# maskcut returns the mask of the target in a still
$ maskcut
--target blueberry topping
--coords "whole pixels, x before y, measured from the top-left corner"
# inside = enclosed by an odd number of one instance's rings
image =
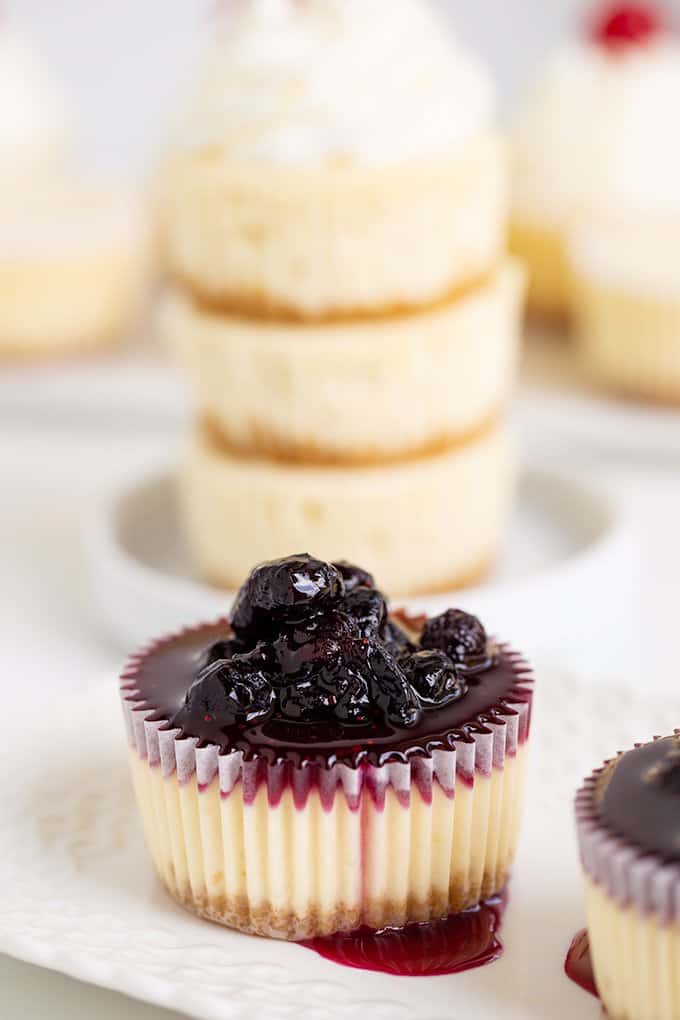
[[[390,722],[398,726],[409,727],[417,723],[421,715],[421,709],[415,692],[411,686],[406,675],[384,644],[377,643],[369,647],[368,662],[370,671],[372,700]]]
[[[236,597],[231,619],[234,634],[210,645],[200,659],[194,681],[179,712],[173,718],[174,725],[190,728],[191,721],[204,721],[219,730],[267,727],[271,720],[283,720],[287,725],[364,726],[372,733],[384,732],[386,726],[399,730],[416,726],[425,714],[465,697],[472,674],[489,666],[485,630],[476,618],[454,609],[426,622],[419,646],[415,645],[396,620],[389,618],[386,601],[368,572],[345,562],[333,564],[302,554],[256,566]]]
[[[361,637],[372,638],[383,632],[387,619],[388,614],[386,601],[381,593],[375,588],[358,587],[346,594],[344,602],[345,610],[357,624]]]
[[[222,726],[249,725],[262,722],[271,715],[274,707],[274,689],[269,677],[257,666],[257,656],[254,662],[248,654],[234,656],[228,660],[218,660],[201,669],[188,692],[185,704],[175,718],[175,724],[181,726],[183,716],[201,717],[207,722],[219,722]]]
[[[472,665],[487,659],[487,635],[480,621],[474,616],[457,609],[450,609],[439,615],[431,618],[426,623],[421,638],[421,647],[428,649],[439,649],[445,652],[456,665]]]
[[[440,650],[422,650],[410,655],[402,656],[400,662],[420,700],[424,705],[441,706],[459,700],[468,692],[467,684],[458,669],[446,653]]]
[[[203,654],[200,660],[200,668],[210,665],[221,660],[227,660],[231,659],[233,655],[242,653],[248,649],[237,638],[229,638],[217,641],[208,647]]]
[[[328,605],[344,595],[344,584],[341,573],[336,567],[305,554],[300,554],[262,564],[253,570],[237,595],[231,614],[231,624],[237,636],[243,640],[251,639],[259,632],[262,637],[273,629],[278,621],[291,621],[303,619],[310,609]]]
[[[285,718],[312,721],[334,719],[343,723],[365,723],[372,718],[372,706],[364,661],[365,653],[354,661],[329,660],[313,669],[302,680],[282,688],[280,698],[281,713]]]
[[[408,637],[401,627],[393,619],[388,619],[384,627],[383,634],[383,640],[393,655],[398,657],[404,654],[415,650],[415,646]]]
[[[373,577],[370,573],[355,565],[349,563],[345,560],[336,562],[332,565],[340,572],[345,584],[345,590],[348,592],[352,591],[358,587],[371,588],[375,588],[375,582]]]
[[[358,630],[352,619],[345,614],[336,611],[332,611],[327,614],[315,614],[306,621],[282,628],[272,642],[272,651],[283,684],[288,677],[295,680],[306,678],[311,674],[327,667],[332,669],[346,657],[352,639],[358,637]]]

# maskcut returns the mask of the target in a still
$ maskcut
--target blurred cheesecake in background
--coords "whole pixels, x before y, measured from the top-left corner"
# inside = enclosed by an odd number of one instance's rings
[[[627,220],[680,211],[680,136],[675,128],[680,100],[680,41],[672,35],[661,12],[655,4],[595,4],[587,37],[567,43],[550,55],[538,74],[512,124],[513,173],[511,247],[527,261],[530,272],[529,304],[534,313],[562,317],[571,315],[571,277],[566,252],[567,239],[573,228],[594,215],[622,216]],[[635,245],[634,235],[626,243]]]
[[[19,192],[32,187],[39,181],[46,182],[56,175],[61,177],[72,155],[73,128],[66,101],[59,94],[37,54],[23,37],[3,25],[0,29],[0,179],[3,197],[8,191]]]
[[[621,396],[680,406],[680,212],[674,216],[627,219],[592,218],[573,231],[569,239],[568,256],[572,280],[574,324],[578,352],[584,373],[593,383]]]
[[[514,459],[504,414],[515,376],[524,282],[523,267],[505,253],[508,166],[493,115],[493,91],[486,70],[461,48],[427,0],[244,0],[229,6],[215,25],[208,56],[162,165],[160,203],[164,256],[172,284],[159,312],[162,333],[195,386],[199,419],[180,481],[189,547],[199,574],[230,588],[239,586],[250,564],[313,544],[326,558],[355,557],[380,574],[391,594],[440,590],[465,583],[490,567],[502,542],[513,493]]]
[[[4,27],[0,29],[0,357],[27,357],[77,352],[107,344],[126,332],[141,306],[148,269],[148,241],[141,204],[123,188],[87,180],[76,159],[73,124],[66,101],[49,78],[39,58],[26,40]]]

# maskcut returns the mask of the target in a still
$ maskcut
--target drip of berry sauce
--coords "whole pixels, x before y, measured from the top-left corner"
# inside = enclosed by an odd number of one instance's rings
[[[606,6],[592,25],[592,37],[594,42],[609,49],[618,50],[645,44],[658,36],[663,31],[663,20],[658,8],[651,4],[623,3]]]
[[[313,938],[298,943],[331,961],[354,968],[381,972],[399,976],[436,976],[456,973],[485,965],[499,958],[503,949],[499,936],[508,896],[504,895],[483,902],[477,907],[441,920],[423,923],[411,923],[402,928],[388,928],[377,931],[364,926],[353,932]]]
[[[595,997],[599,997],[595,981],[590,950],[589,939],[587,930],[583,929],[574,936],[566,957],[564,968],[567,976],[580,987]]]

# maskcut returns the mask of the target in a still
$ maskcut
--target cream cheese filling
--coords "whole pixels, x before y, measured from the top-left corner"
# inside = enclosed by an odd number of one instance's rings
[[[507,880],[516,849],[522,808],[527,746],[519,743],[515,755],[506,755],[502,767],[493,766],[489,776],[475,771],[471,781],[458,777],[450,793],[433,781],[430,798],[412,786],[406,795],[388,785],[380,807],[365,787],[354,811],[340,787],[329,809],[324,808],[318,790],[312,789],[303,809],[296,808],[290,786],[275,805],[270,804],[265,784],[247,804],[239,782],[225,797],[216,775],[206,787],[200,787],[195,774],[179,783],[176,772],[164,777],[160,768],[131,750],[132,773],[148,846],[159,876],[172,895],[185,905],[210,918],[258,933],[292,937],[367,923],[375,927],[440,916],[467,907],[500,890]]]

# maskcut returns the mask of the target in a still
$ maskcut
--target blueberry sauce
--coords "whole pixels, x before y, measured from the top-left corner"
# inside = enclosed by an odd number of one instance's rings
[[[336,963],[359,969],[375,971],[401,976],[433,976],[451,974],[475,968],[489,963],[501,956],[503,947],[499,937],[507,896],[503,894],[465,912],[437,921],[409,924],[402,928],[377,931],[364,927],[350,933],[342,933],[305,940],[299,944]]]
[[[589,939],[587,930],[583,929],[574,936],[565,960],[564,968],[567,976],[580,987],[595,997],[599,997],[595,981],[590,950]]]

